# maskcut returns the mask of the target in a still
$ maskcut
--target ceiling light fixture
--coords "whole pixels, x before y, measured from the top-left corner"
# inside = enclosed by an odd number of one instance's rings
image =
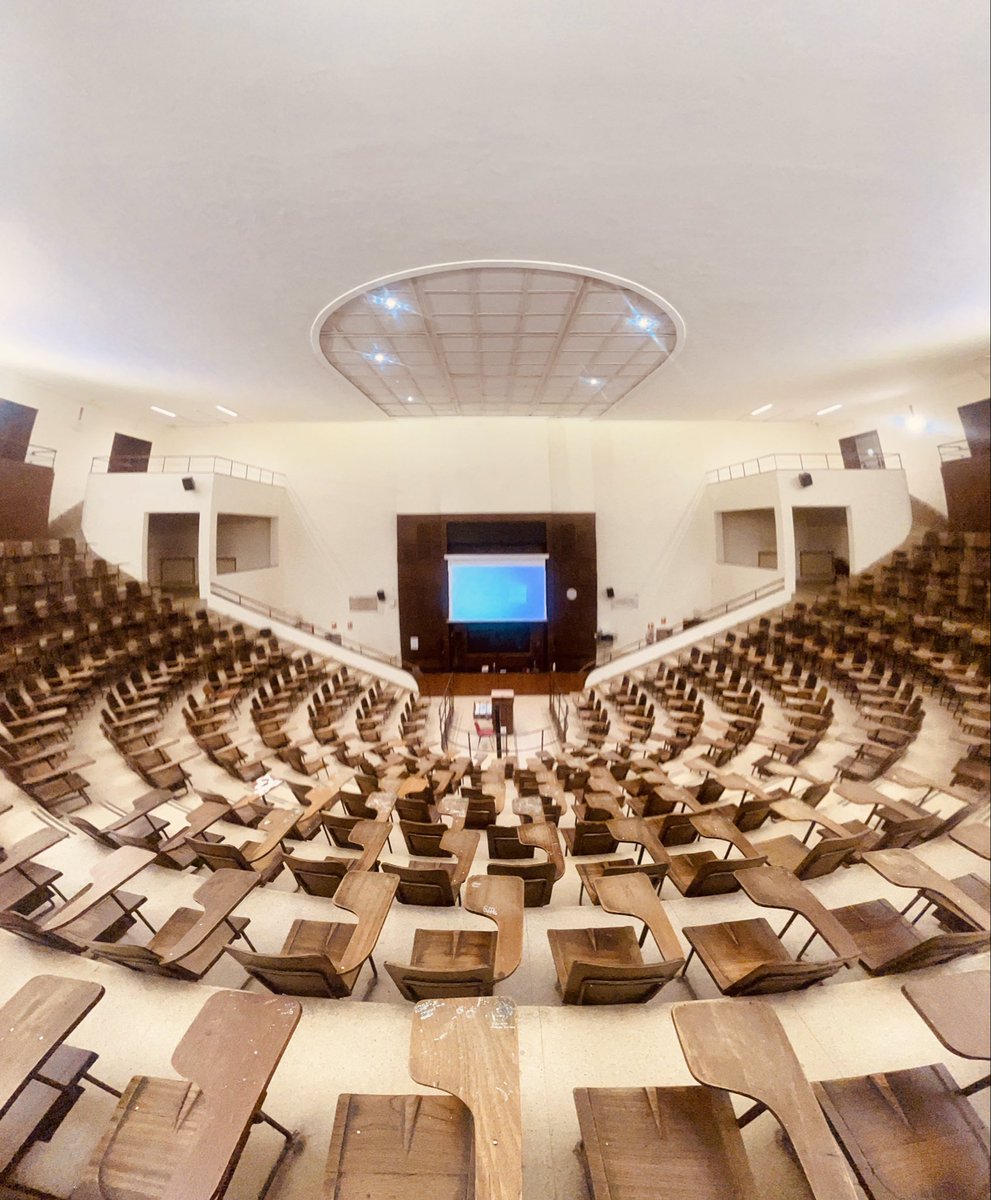
[[[236,412],[222,405],[215,405],[216,410],[225,415],[233,418],[237,418],[239,414]]]
[[[834,404],[836,405],[829,406],[821,410],[817,411],[816,416],[822,416],[827,415],[842,408],[842,404]]]
[[[151,410],[161,415],[172,418],[176,418],[176,413],[158,406],[152,405]]]
[[[905,426],[910,432],[917,433],[921,433],[925,431],[928,422],[924,416],[915,414],[913,406],[909,405],[909,415],[905,420]]]
[[[598,377],[590,377],[583,380],[591,387],[598,387],[602,386],[604,381]]]
[[[409,394],[406,398],[406,402],[409,403],[415,403],[416,401],[414,396],[410,395]]]
[[[753,416],[758,416],[770,410],[774,404],[768,403],[752,411],[750,415]]]

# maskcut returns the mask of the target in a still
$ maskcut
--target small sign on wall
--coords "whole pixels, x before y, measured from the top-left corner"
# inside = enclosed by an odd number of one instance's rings
[[[378,606],[378,602],[376,596],[351,596],[349,599],[349,611],[354,612],[377,612]]]
[[[638,595],[630,595],[628,596],[616,596],[613,601],[613,608],[639,609],[639,599]]]

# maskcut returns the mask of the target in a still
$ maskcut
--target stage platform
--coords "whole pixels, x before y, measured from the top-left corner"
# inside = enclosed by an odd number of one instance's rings
[[[493,689],[510,689],[518,695],[546,695],[550,693],[552,676],[558,690],[562,692],[580,691],[584,688],[585,672],[558,672],[554,673],[532,672],[483,672],[485,673],[422,674],[418,679],[421,694],[428,696],[439,696],[444,694],[449,680],[451,681],[451,694],[455,696],[488,696]]]

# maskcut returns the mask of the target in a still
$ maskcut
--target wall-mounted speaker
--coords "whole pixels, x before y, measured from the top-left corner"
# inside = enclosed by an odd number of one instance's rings
[[[802,488],[807,488],[813,486],[813,476],[809,473],[801,473],[798,477],[798,482]]]
[[[610,586],[605,589],[605,594],[607,598],[612,599],[615,597],[615,592],[614,588]]]
[[[195,482],[192,476],[186,476],[181,479],[182,486],[185,491],[195,491]]]
[[[376,597],[379,602],[384,602],[386,598],[386,593],[384,589],[379,589],[376,593]]]

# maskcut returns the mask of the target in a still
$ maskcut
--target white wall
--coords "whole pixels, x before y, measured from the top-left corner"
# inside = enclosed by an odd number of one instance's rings
[[[21,374],[0,369],[0,397],[36,408],[38,412],[32,436],[32,443],[53,448],[57,451],[49,517],[53,522],[83,500],[92,458],[109,456],[114,434],[119,432],[153,441],[161,429],[161,425],[147,419],[143,411],[127,412],[117,403],[102,404],[92,398],[92,392],[84,383],[52,385]],[[72,513],[66,520],[67,531],[73,532],[77,524]]]
[[[141,580],[147,579],[148,518],[151,513],[197,513],[199,517],[198,580],[203,594],[216,574],[216,513],[223,510],[281,519],[285,510],[286,498],[284,488],[208,474],[193,474],[194,490],[184,490],[180,474],[93,474],[87,477],[82,530],[97,554],[120,566],[125,572]],[[283,602],[282,576],[277,567],[219,577],[219,582],[251,597],[279,607]]]
[[[132,513],[154,511],[236,512],[279,517],[279,568],[220,580],[252,598],[290,608],[306,618],[390,654],[399,653],[396,548],[396,513],[595,511],[597,519],[599,607],[598,627],[614,634],[618,646],[640,639],[650,621],[660,628],[778,576],[769,570],[743,579],[740,567],[716,566],[715,508],[704,480],[707,470],[767,453],[836,451],[837,429],[808,423],[548,420],[529,418],[415,418],[385,422],[155,427],[155,454],[218,454],[287,473],[286,491],[215,476],[197,476],[198,492],[182,493],[178,476],[139,476],[142,486],[161,489],[161,494],[129,492],[134,475],[102,476],[89,481],[86,527],[99,552],[143,577],[145,548]],[[852,531],[852,569],[868,565],[904,536],[905,495],[890,498]],[[716,486],[737,488],[730,508],[775,507],[778,513],[778,560],[783,566],[794,553],[794,536],[776,474]],[[847,498],[831,499],[831,477],[890,477],[893,473],[817,472],[817,483],[794,503],[847,504]],[[200,580],[212,578],[216,545],[213,519],[202,522]],[[372,595],[381,587],[388,597],[375,613],[348,613],[349,595]],[[636,607],[616,606],[604,597],[610,585],[621,599],[636,599]],[[84,481],[74,475],[61,493],[82,495]],[[123,421],[123,431],[151,436],[147,429]],[[260,499],[254,508],[245,497],[244,488]],[[107,453],[115,421],[106,426]]]
[[[964,431],[957,412],[957,407],[989,397],[989,381],[975,373],[953,385],[936,386],[925,392],[915,392],[836,416],[826,427],[836,439],[876,429],[885,455],[900,454],[912,496],[946,515],[947,511],[937,444],[964,439]],[[910,417],[910,405],[916,417],[927,420],[925,431],[913,431],[906,423]]]
[[[812,425],[721,422],[622,422],[532,419],[426,418],[377,423],[250,425],[175,431],[164,441],[164,450],[223,454],[287,473],[287,513],[281,528],[280,568],[286,605],[309,619],[390,654],[399,653],[395,515],[416,513],[594,511],[597,515],[599,627],[615,634],[617,646],[641,638],[648,622],[672,624],[713,602],[714,523],[705,495],[704,471],[763,451],[822,450],[826,444]],[[372,595],[383,587],[388,600],[374,613],[348,613],[348,595]],[[603,594],[611,585],[619,598],[637,597],[637,608],[615,607]]]

